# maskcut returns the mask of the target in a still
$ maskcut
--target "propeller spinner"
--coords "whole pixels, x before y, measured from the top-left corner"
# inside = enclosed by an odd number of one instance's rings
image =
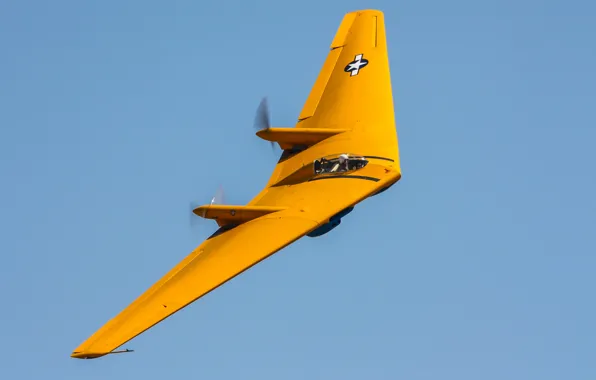
[[[190,226],[198,225],[199,221],[198,215],[194,213],[194,210],[203,205],[196,202],[190,202],[190,215],[189,213],[190,220]],[[219,205],[225,204],[224,197],[224,193],[223,186],[220,185],[210,202],[210,205],[217,204],[221,204]]]

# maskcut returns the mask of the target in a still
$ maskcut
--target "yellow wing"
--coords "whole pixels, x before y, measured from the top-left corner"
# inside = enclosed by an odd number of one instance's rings
[[[399,167],[398,146],[394,115],[394,109],[386,39],[384,14],[376,10],[364,10],[346,14],[333,40],[330,51],[316,81],[300,114],[296,128],[322,128],[351,130],[350,137],[340,135],[332,137],[329,141],[341,141],[341,145],[344,150],[393,159]]]
[[[331,154],[350,153],[361,155],[378,164],[389,166],[400,173],[400,163],[386,38],[384,13],[377,10],[363,10],[346,14],[343,19],[332,42],[330,51],[304,105],[295,128],[287,128],[284,134],[278,129],[272,128],[272,132],[260,131],[256,134],[267,139],[276,135],[290,135],[285,140],[298,137],[306,141],[313,138],[312,131],[319,129],[329,131],[328,134],[321,133],[318,137],[319,141],[300,154],[292,154],[287,149],[271,175],[268,186],[279,183],[295,173],[296,169],[307,165],[314,160]],[[250,204],[261,204],[262,193],[253,200]]]
[[[91,358],[103,356],[187,305],[295,240],[314,227],[314,222],[291,213],[280,212],[279,215],[266,216],[246,223],[214,236],[207,240],[123,311],[72,352],[72,357],[81,358]],[[250,242],[258,241],[259,245]]]
[[[188,256],[129,306],[74,350],[71,356],[77,358],[95,358],[105,355],[199,298],[318,227],[328,222],[334,215],[373,194],[380,188],[394,182],[397,174],[377,167],[368,172],[370,179],[352,178],[337,178],[332,181],[311,181],[298,185],[298,192],[271,192],[267,198],[271,200],[275,199],[291,207],[280,211],[271,213],[229,229],[224,227],[198,247]],[[347,185],[348,190],[341,192],[337,191]]]
[[[308,138],[325,138],[299,153],[283,154],[271,177],[269,184],[246,206],[205,207],[198,209],[206,217],[239,225],[221,228],[136,300],[73,351],[71,356],[77,358],[94,358],[108,354],[128,341],[254,265],[305,235],[316,236],[339,224],[340,219],[359,202],[391,186],[401,178],[385,37],[384,20],[381,11],[366,11],[347,13],[334,39],[331,51],[302,111],[297,128],[307,128]],[[339,175],[308,178],[313,160],[331,154],[349,152],[364,156],[371,162],[357,171]],[[322,129],[335,129],[334,133],[320,134],[311,131]],[[289,134],[285,139],[289,141],[303,137]]]

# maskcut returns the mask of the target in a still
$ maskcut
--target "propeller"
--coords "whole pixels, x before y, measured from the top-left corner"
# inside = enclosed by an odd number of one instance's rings
[[[269,107],[267,97],[264,97],[261,101],[257,109],[254,123],[254,127],[258,132],[258,130],[269,129],[271,128]],[[270,141],[271,147],[275,151],[275,147],[274,142]]]
[[[200,217],[193,212],[197,208],[205,203],[190,202],[189,209],[189,216],[190,220],[189,223],[191,226],[195,226],[201,223]],[[224,197],[224,191],[223,186],[220,185],[211,200],[209,205],[218,204],[225,204]]]
[[[224,192],[223,187],[224,186],[220,185],[217,190],[215,194],[210,203],[211,204],[220,204],[220,205],[225,203],[224,196]]]

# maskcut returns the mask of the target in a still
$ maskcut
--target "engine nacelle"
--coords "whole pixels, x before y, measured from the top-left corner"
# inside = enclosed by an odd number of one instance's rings
[[[354,207],[348,207],[330,218],[329,222],[321,226],[307,234],[308,237],[316,237],[321,236],[329,232],[336,227],[341,224],[341,218],[342,218],[353,210]]]

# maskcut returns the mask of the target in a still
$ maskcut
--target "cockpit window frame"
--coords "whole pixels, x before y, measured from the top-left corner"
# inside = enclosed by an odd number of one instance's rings
[[[342,153],[338,154],[328,155],[313,161],[313,171],[315,175],[329,175],[352,172],[363,168],[368,164],[368,160],[363,156],[346,153]],[[344,168],[340,163],[340,156],[344,154],[348,156],[348,162]]]

